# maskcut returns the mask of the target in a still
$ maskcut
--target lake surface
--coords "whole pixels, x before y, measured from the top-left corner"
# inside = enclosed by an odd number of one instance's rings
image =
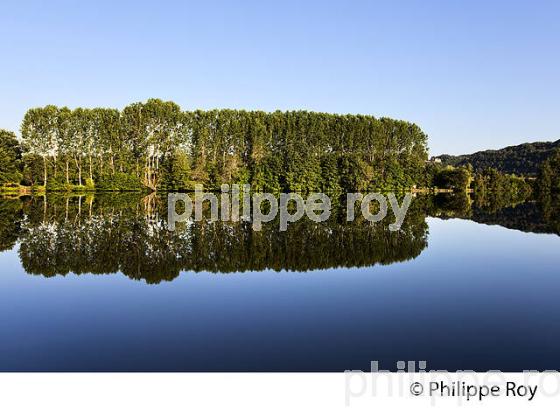
[[[392,232],[382,223],[372,225],[366,221],[347,223],[335,212],[328,222],[320,224],[304,221],[289,226],[287,232],[278,232],[278,223],[265,224],[262,232],[253,232],[249,223],[198,222],[186,224],[173,233],[166,229],[166,198],[145,198],[122,194],[113,196],[0,199],[0,371],[320,371],[369,370],[371,361],[379,361],[381,369],[396,370],[396,361],[426,361],[428,369],[502,370],[507,371],[560,369],[560,218],[553,204],[522,203],[514,207],[474,203],[468,198],[448,196],[415,198],[400,232]]]

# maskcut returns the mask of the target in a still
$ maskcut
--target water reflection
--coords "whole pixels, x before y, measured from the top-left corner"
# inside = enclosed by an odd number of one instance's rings
[[[499,225],[509,229],[533,233],[547,233],[560,235],[560,207],[558,199],[552,197],[540,198],[519,202],[511,202],[507,199],[498,196],[488,197],[483,197],[460,195],[445,194],[426,197],[424,198],[427,204],[426,209],[429,215],[443,219],[454,218],[467,219],[479,223],[489,225]]]
[[[167,229],[167,205],[165,197],[121,194],[113,195],[27,197],[0,200],[0,251],[10,250],[19,242],[19,257],[26,272],[47,277],[72,273],[110,274],[120,272],[130,278],[153,284],[174,279],[183,271],[205,271],[227,273],[270,269],[301,271],[339,267],[357,267],[400,262],[416,258],[428,246],[428,228],[426,217],[470,219],[480,223],[495,224],[527,232],[560,233],[558,211],[553,202],[528,202],[511,205],[463,195],[418,196],[414,199],[400,231],[392,233],[387,226],[390,222],[371,224],[363,218],[346,223],[343,203],[336,204],[328,222],[315,223],[305,218],[293,224],[284,233],[278,230],[278,221],[264,224],[261,232],[255,232],[249,221],[233,222],[203,222],[179,224],[173,233]]]

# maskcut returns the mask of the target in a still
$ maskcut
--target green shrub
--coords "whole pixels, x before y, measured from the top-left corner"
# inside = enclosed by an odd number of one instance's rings
[[[87,178],[85,188],[88,190],[95,190],[95,184],[92,178]]]
[[[66,183],[65,177],[61,176],[62,177],[52,178],[48,179],[46,189],[49,191],[71,191],[75,189],[76,188],[74,185]]]
[[[99,177],[97,182],[95,188],[100,191],[140,191],[144,189],[144,188],[139,178],[134,175],[129,174],[120,172],[116,172],[115,174],[111,175],[104,175]]]

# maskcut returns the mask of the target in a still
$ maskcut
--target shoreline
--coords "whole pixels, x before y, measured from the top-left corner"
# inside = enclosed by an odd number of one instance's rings
[[[42,186],[37,187],[23,186],[17,187],[0,187],[0,194],[4,195],[9,194],[16,196],[36,195],[41,196],[47,194],[92,194],[115,193],[137,193],[141,194],[164,193],[172,193],[176,192],[191,193],[197,192],[194,190],[176,191],[170,190],[154,190],[147,188],[143,190],[103,190],[87,188],[64,189],[50,190]],[[389,189],[362,191],[358,192],[393,192],[419,194],[459,193],[465,193],[469,194],[474,192],[473,188],[465,191],[459,191],[451,189],[433,188],[420,188],[398,189],[393,190]],[[209,189],[202,192],[220,192],[219,190]]]

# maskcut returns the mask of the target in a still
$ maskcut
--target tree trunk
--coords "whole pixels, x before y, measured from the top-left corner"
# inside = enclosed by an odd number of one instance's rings
[[[65,221],[68,221],[69,213],[69,196],[66,197],[65,214]]]
[[[44,167],[44,185],[46,188],[47,184],[47,176],[48,178],[47,171],[47,161],[45,156],[43,157]]]
[[[82,185],[81,170],[81,165],[79,161],[75,158],[74,159],[78,173],[78,181],[79,185]]]

